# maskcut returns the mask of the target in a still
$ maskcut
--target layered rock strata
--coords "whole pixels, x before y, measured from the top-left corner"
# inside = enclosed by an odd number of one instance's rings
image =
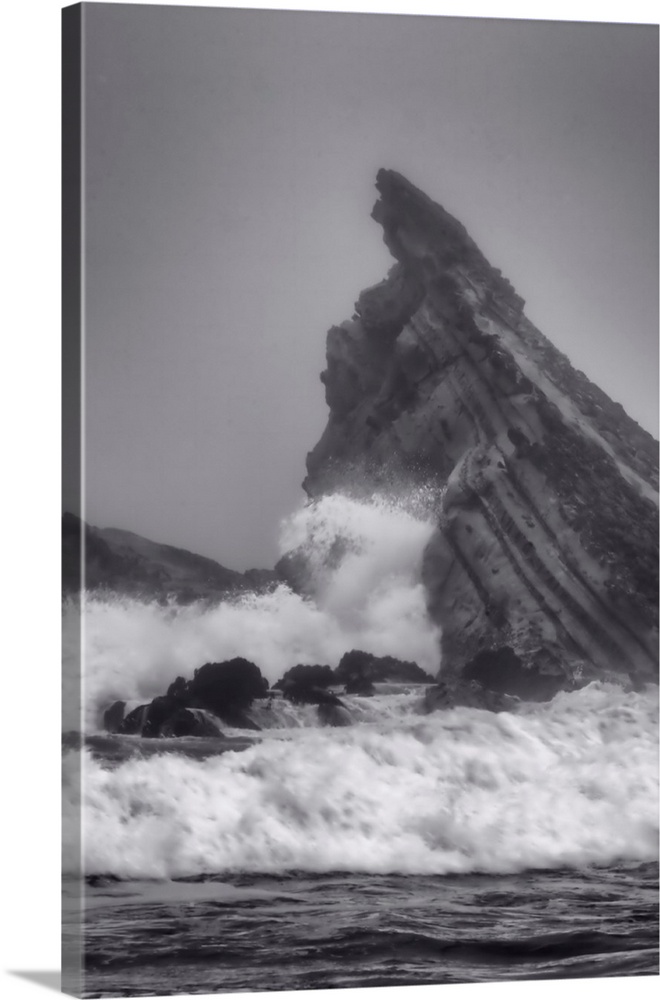
[[[442,676],[461,676],[527,696],[599,677],[629,677],[635,684],[658,679],[658,447],[653,438],[561,354],[524,316],[524,301],[486,259],[460,223],[396,172],[381,170],[376,179],[380,197],[372,213],[396,262],[383,282],[359,295],[353,318],[328,331],[326,370],[321,375],[330,412],[325,432],[307,459],[306,492],[313,498],[337,489],[359,495],[421,483],[432,487],[437,528],[425,552],[423,572],[431,617],[442,627]]]

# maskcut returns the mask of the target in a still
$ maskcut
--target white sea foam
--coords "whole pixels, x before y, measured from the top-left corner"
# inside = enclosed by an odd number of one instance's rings
[[[658,835],[658,688],[632,694],[612,685],[594,684],[543,705],[522,705],[515,715],[460,708],[427,716],[415,714],[420,696],[414,688],[367,698],[344,696],[353,725],[339,730],[320,727],[316,707],[261,702],[255,710],[264,729],[251,748],[199,761],[172,754],[129,760],[112,768],[83,753],[84,868],[125,877],[158,878],[231,871],[330,870],[436,873],[518,870],[657,858]],[[203,662],[241,656],[255,661],[272,683],[296,662],[335,664],[352,647],[414,661],[433,674],[438,670],[439,633],[428,620],[419,576],[422,554],[434,528],[425,496],[415,503],[361,502],[335,495],[301,509],[282,528],[282,551],[302,551],[312,573],[314,600],[296,595],[287,587],[210,607],[90,598],[84,620],[84,719],[87,730],[96,728],[102,708],[118,697],[134,705],[164,691],[177,674],[189,677]],[[65,829],[73,830],[80,810],[79,753],[65,755]],[[64,640],[73,657],[78,616],[72,605],[65,619]],[[77,869],[73,853],[64,869]],[[75,707],[74,690],[64,706]],[[80,728],[72,716],[66,728]],[[74,836],[64,838],[73,852]]]
[[[517,716],[460,708],[423,718],[383,718],[383,724],[335,730],[293,729],[286,741],[268,738],[242,753],[229,753],[201,762],[170,755],[123,763],[112,771],[86,755],[84,766],[84,849],[86,870],[128,877],[168,877],[227,871],[330,870],[436,873],[481,871],[509,872],[536,867],[578,866],[658,857],[658,688],[632,694],[612,685],[593,684],[578,692],[558,695],[549,705],[529,705]],[[64,797],[72,812],[76,807],[75,754],[68,755]]]
[[[425,685],[393,685],[395,693],[364,696],[344,694],[341,688],[333,688],[345,706],[352,723],[379,726],[395,724],[413,715],[418,715],[423,698]],[[288,735],[289,731],[304,728],[322,728],[325,724],[315,704],[295,704],[280,696],[272,701],[263,700],[254,702],[248,715],[269,735]],[[254,736],[254,733],[245,730],[233,729],[223,725],[222,729],[226,736]]]
[[[423,551],[433,531],[433,523],[424,507],[429,498],[419,497],[363,502],[335,494],[303,507],[282,526],[282,552],[301,547],[314,567],[317,586],[314,600],[297,595],[284,585],[267,595],[250,595],[212,607],[201,604],[186,606],[122,599],[87,598],[85,616],[84,672],[84,726],[89,730],[98,727],[102,709],[115,700],[148,700],[164,691],[178,674],[188,678],[202,663],[242,656],[256,663],[272,684],[297,662],[337,665],[343,653],[354,648],[414,661],[434,675],[439,667],[439,634],[427,617],[424,590],[419,579]],[[78,626],[78,611],[72,606],[65,613],[65,644]],[[337,542],[344,545],[343,554],[328,567],[327,557]],[[67,719],[65,702],[65,728],[80,728],[76,717]]]

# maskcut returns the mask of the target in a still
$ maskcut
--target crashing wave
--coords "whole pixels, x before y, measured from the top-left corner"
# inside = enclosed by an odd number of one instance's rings
[[[559,694],[549,704],[528,704],[516,715],[461,708],[424,717],[383,713],[380,724],[337,729],[289,728],[287,739],[267,739],[243,751],[197,761],[170,754],[129,761],[111,769],[84,754],[85,871],[129,878],[159,878],[234,871],[328,870],[419,873],[512,872],[524,869],[612,863],[621,859],[648,861],[658,857],[658,688],[636,693],[597,682],[576,692]],[[78,813],[77,752],[66,755],[64,796],[71,822]]]

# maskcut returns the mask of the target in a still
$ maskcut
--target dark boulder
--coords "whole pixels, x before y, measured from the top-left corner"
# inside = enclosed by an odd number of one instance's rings
[[[262,727],[253,719],[249,712],[237,709],[226,709],[221,715],[222,721],[233,728],[242,729],[246,729],[256,731],[261,731]]]
[[[362,679],[374,680],[376,672],[374,664],[377,658],[372,654],[359,650],[352,650],[343,655],[335,671],[337,679],[341,682],[345,684],[355,680]]]
[[[161,730],[163,726],[179,709],[180,705],[178,700],[165,695],[154,698],[149,706],[146,719],[143,728],[142,735],[146,737],[156,737],[161,735]]]
[[[353,684],[362,680],[374,682],[430,683],[434,679],[415,663],[411,661],[403,661],[391,656],[380,657],[360,650],[352,650],[343,655],[335,672],[337,679],[344,684]]]
[[[332,692],[325,689],[306,684],[302,684],[291,681],[287,681],[282,690],[282,696],[293,703],[302,704],[309,704],[331,706],[345,708],[343,702]]]
[[[383,681],[418,683],[429,683],[435,679],[413,661],[404,661],[391,656],[384,657],[376,657],[374,665],[377,673],[377,679]]]
[[[118,700],[113,703],[104,713],[103,720],[104,729],[110,733],[118,733],[124,720],[124,715],[127,702]]]
[[[255,664],[241,658],[220,663],[208,663],[196,670],[192,680],[188,681],[179,676],[170,685],[165,695],[155,697],[149,704],[141,705],[126,716],[115,731],[123,735],[138,735],[149,738],[164,736],[213,736],[219,734],[218,727],[203,714],[207,712],[219,717],[229,725],[239,728],[257,730],[261,729],[249,715],[248,711],[254,699],[266,697],[268,684]],[[115,705],[106,715],[112,712],[112,721],[119,712]]]
[[[167,691],[167,696],[172,699],[176,700],[185,706],[189,696],[189,682],[179,675],[169,687]]]
[[[318,665],[298,664],[285,672],[282,678],[272,686],[276,689],[283,690],[285,685],[289,683],[310,687],[325,688],[337,683],[337,679],[331,667],[327,665]]]
[[[319,719],[323,725],[338,727],[350,726],[352,722],[350,714],[346,707],[341,704],[335,704],[323,703],[318,705],[317,712]]]
[[[266,697],[268,690],[268,683],[257,666],[243,658],[235,658],[229,661],[205,664],[194,672],[194,676],[187,686],[187,698],[190,706],[204,708],[225,719],[243,715],[255,699]]]
[[[89,875],[85,875],[85,884],[91,888],[103,888],[116,885],[122,881],[119,877],[112,874],[91,874]]]
[[[210,737],[223,735],[217,724],[201,709],[178,708],[161,726],[160,735],[164,737],[183,737],[187,736]]]
[[[181,706],[179,701],[166,695],[154,698],[150,704],[140,706],[132,711],[123,721],[117,730],[120,735],[140,735],[146,738],[155,738],[161,735],[161,729],[171,716],[175,714]]]
[[[551,699],[558,691],[567,687],[567,680],[564,674],[556,670],[549,670],[545,672],[530,666],[525,667],[520,658],[510,646],[504,646],[494,649],[481,651],[466,664],[461,676],[466,682],[474,681],[484,688],[495,693],[512,695],[529,700],[542,701]]]
[[[375,688],[373,682],[367,677],[351,676],[345,685],[344,690],[346,694],[354,694],[364,696],[372,696],[375,692]]]
[[[117,731],[120,735],[142,735],[150,706],[149,704],[143,704],[132,710],[123,720]]]

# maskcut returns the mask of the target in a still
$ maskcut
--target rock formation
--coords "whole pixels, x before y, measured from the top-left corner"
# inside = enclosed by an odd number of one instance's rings
[[[329,330],[327,340],[327,367],[321,376],[330,412],[327,428],[308,458],[304,487],[311,498],[338,489],[358,495],[414,483],[429,484],[436,496],[437,529],[424,555],[423,573],[430,615],[442,628],[442,675],[448,679],[462,677],[523,697],[609,676],[641,683],[657,679],[658,571],[658,443],[568,361],[523,315],[524,300],[485,258],[460,223],[396,172],[381,170],[376,179],[380,197],[372,213],[396,262],[383,282],[360,293],[353,318]]]
[[[268,683],[257,666],[243,658],[235,658],[228,661],[205,664],[194,672],[193,678],[187,681],[182,677],[177,677],[165,694],[154,697],[150,703],[141,705],[124,717],[125,702],[117,702],[104,713],[104,723],[106,730],[124,735],[139,735],[146,738],[192,736],[222,736],[219,720],[237,728],[259,730],[259,726],[250,718],[248,711],[255,699],[265,698],[268,692]]]
[[[339,683],[347,684],[358,681],[406,683],[425,684],[432,683],[433,678],[414,662],[403,661],[391,656],[379,656],[359,650],[350,650],[343,655],[335,671],[335,675]]]
[[[81,588],[81,554],[83,537],[85,556],[85,584],[88,591],[103,590],[139,597],[162,599],[174,596],[179,602],[212,599],[247,591],[264,591],[277,585],[279,579],[273,570],[248,570],[244,574],[228,569],[211,559],[173,546],[156,543],[135,533],[113,528],[101,529],[87,524],[74,514],[64,513],[62,520],[62,581],[64,594],[76,594]]]
[[[284,690],[288,687],[302,687],[325,688],[338,683],[335,673],[329,665],[309,664],[296,664],[295,666],[287,670],[283,675],[272,687],[276,690]]]

